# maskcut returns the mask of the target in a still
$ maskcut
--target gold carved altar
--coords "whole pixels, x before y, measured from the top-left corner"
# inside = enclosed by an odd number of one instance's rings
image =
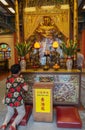
[[[24,31],[23,35],[24,34],[23,38],[25,38],[22,40],[28,40],[31,35],[33,35],[33,34],[40,24],[42,23],[44,15],[45,16],[49,16],[52,20],[52,21],[59,30],[59,31],[63,33],[64,37],[68,38],[72,38],[73,35],[73,38],[74,42],[77,42],[78,38],[78,1],[76,0],[72,1],[74,0],[68,2],[69,1],[63,1],[63,4],[61,1],[59,5],[57,1],[55,4],[53,0],[52,2],[54,3],[53,5],[51,4],[53,6],[40,6],[44,4],[42,4],[38,6],[39,5],[33,6],[29,6],[28,1],[26,0],[25,3],[25,5],[23,9],[23,26]],[[19,15],[18,8],[19,10],[18,1],[16,0],[15,1],[16,9],[15,7],[16,13],[15,17],[16,23],[16,28],[17,40],[19,43],[20,39],[20,35],[19,20]],[[73,19],[71,16],[71,10],[73,13]],[[71,20],[73,20],[73,24],[72,25]],[[46,3],[48,3],[47,0]],[[70,4],[68,3],[70,2]]]
[[[27,40],[38,28],[38,32],[40,31],[42,32],[42,34],[45,29],[46,33],[49,33],[49,29],[50,30],[52,31],[54,27],[56,29],[54,30],[58,30],[55,32],[62,33],[67,39],[69,38],[70,20],[70,8],[68,4],[63,4],[65,5],[53,6],[49,6],[33,7],[25,8],[24,11],[24,39]],[[48,21],[49,23],[49,19],[51,20],[51,24],[46,25],[42,22],[44,22],[44,18],[46,17],[49,18]]]

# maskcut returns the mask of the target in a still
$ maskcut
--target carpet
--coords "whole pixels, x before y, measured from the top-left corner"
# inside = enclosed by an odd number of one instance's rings
[[[51,130],[69,130],[69,128],[58,128],[56,125],[56,115],[54,110],[54,118],[52,123],[37,122],[36,123],[33,119],[33,114],[31,114],[30,118],[27,124],[27,126],[20,126],[19,125],[18,130],[24,130],[22,129],[27,130],[44,130],[42,129]],[[2,100],[5,92],[5,83],[6,79],[5,79],[1,81],[0,82],[0,125],[1,125],[5,117],[7,111],[6,106],[2,104]],[[82,125],[82,129],[78,129],[74,128],[76,129],[70,128],[70,130],[85,130],[85,110],[81,111],[80,109],[79,113],[82,121],[83,127]],[[84,106],[85,104],[85,100],[84,102],[85,98],[84,99],[85,95],[85,89],[81,87],[81,91],[82,89],[81,93],[81,97],[83,104]],[[8,130],[8,128],[6,129]]]

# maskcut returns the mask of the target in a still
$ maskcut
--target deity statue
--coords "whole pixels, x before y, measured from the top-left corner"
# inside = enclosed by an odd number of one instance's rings
[[[54,24],[54,23],[50,17],[48,16],[44,16],[43,18],[43,22],[42,20],[41,22],[37,29],[36,28],[36,32],[40,33],[41,35],[48,38],[52,37],[53,34],[56,33],[57,28]]]

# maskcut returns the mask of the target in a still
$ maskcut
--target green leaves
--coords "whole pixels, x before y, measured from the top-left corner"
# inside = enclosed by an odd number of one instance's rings
[[[76,52],[76,51],[78,44],[73,42],[72,40],[66,43],[64,41],[61,46],[62,49],[65,55],[66,54],[68,56],[73,56]]]
[[[30,42],[28,43],[17,43],[15,47],[19,56],[21,56],[21,57],[26,55],[30,50],[31,49],[31,45]]]

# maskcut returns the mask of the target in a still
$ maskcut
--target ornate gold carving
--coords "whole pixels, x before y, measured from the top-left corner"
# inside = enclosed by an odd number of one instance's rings
[[[54,6],[50,7],[45,9],[46,8],[40,8],[40,7],[35,10],[37,11],[32,11],[30,12],[25,10],[24,13],[24,37],[26,41],[35,31],[37,31],[41,33],[45,36],[49,36],[49,35],[53,29],[54,33],[57,29],[58,32],[58,30],[65,36],[68,38],[69,38],[69,30],[70,22],[69,24],[70,20],[70,13],[69,9],[70,10],[68,6],[67,5],[63,7],[61,4],[61,7],[58,8]],[[43,24],[43,18],[45,17],[49,18],[48,20],[52,19],[51,20],[51,21],[49,25],[42,25],[41,27],[41,24]]]

